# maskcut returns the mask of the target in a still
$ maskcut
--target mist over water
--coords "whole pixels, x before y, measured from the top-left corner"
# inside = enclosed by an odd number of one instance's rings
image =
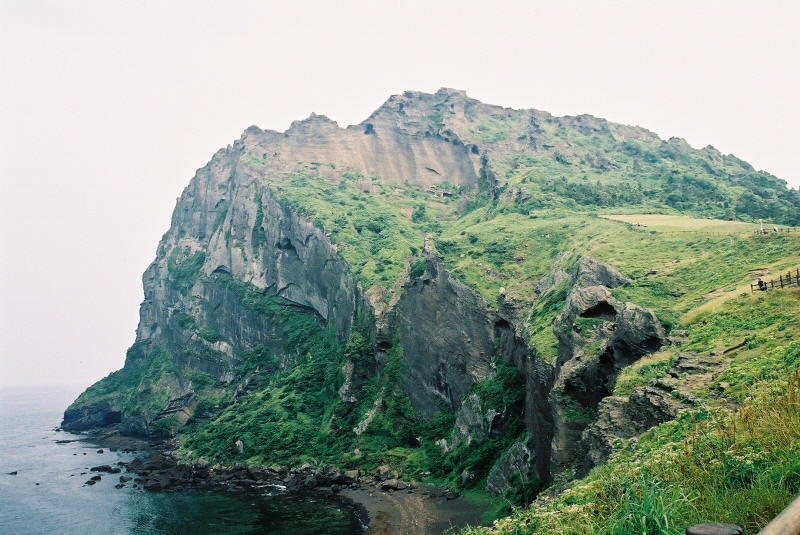
[[[245,492],[201,491],[148,493],[130,488],[115,489],[120,474],[102,474],[102,479],[93,486],[83,486],[94,474],[88,470],[94,466],[132,460],[135,455],[105,450],[101,455],[96,446],[80,442],[56,444],[56,440],[77,439],[81,436],[56,431],[64,410],[81,390],[74,387],[3,387],[0,393],[0,533],[29,534],[53,533],[144,534],[284,534],[303,535],[326,534],[339,535],[364,533],[353,505],[337,499],[328,499],[299,494],[269,493],[257,490]]]

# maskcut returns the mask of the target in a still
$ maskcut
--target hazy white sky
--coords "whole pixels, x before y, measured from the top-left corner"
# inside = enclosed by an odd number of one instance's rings
[[[432,92],[443,86],[465,89],[470,96],[498,105],[545,110],[558,115],[588,113],[622,123],[642,125],[663,137],[682,136],[694,147],[714,145],[788,181],[794,188],[800,185],[797,129],[800,124],[800,2],[639,2],[466,2],[248,2],[49,2],[0,0],[0,383],[91,383],[123,365],[125,349],[133,342],[142,293],[140,275],[154,257],[158,239],[167,230],[175,200],[194,172],[250,125],[282,130],[313,112],[327,115],[343,126],[362,121],[390,95],[410,89]]]

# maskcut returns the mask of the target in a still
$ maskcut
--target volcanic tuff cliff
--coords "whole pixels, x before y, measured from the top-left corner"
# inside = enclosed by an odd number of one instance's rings
[[[596,429],[621,369],[670,343],[655,312],[619,299],[613,292],[630,281],[611,266],[588,257],[592,217],[598,229],[613,224],[595,217],[598,209],[640,207],[730,218],[768,217],[792,224],[800,199],[784,183],[710,147],[697,151],[681,140],[663,141],[642,128],[618,125],[589,116],[557,118],[536,110],[513,110],[480,103],[460,91],[442,89],[434,95],[412,92],[392,97],[361,124],[342,128],[324,116],[313,115],[281,133],[252,127],[198,171],[177,202],[171,224],[143,278],[144,293],[136,339],[121,370],[88,389],[65,413],[63,428],[75,430],[118,424],[126,433],[181,434],[190,455],[226,460],[291,462],[300,456],[290,448],[298,436],[310,437],[310,450],[339,464],[376,464],[390,448],[422,449],[429,457],[405,462],[441,475],[456,470],[463,483],[485,480],[491,493],[504,493],[514,486],[513,475],[545,481],[568,468],[581,472],[608,456]],[[245,454],[232,446],[241,437]],[[487,224],[487,234],[471,230]]]

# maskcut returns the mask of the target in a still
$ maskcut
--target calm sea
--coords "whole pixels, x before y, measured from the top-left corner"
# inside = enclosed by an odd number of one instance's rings
[[[352,506],[339,500],[262,491],[242,492],[216,491],[212,492],[148,493],[129,488],[115,489],[120,474],[102,474],[102,480],[93,486],[83,486],[90,477],[89,467],[132,460],[134,455],[112,452],[98,453],[98,448],[79,442],[56,444],[55,440],[67,440],[81,437],[56,431],[65,408],[80,393],[80,389],[66,387],[0,388],[0,533],[5,534],[240,534],[326,534],[339,535],[362,534],[364,530]]]

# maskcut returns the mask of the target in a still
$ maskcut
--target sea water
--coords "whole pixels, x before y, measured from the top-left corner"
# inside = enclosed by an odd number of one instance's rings
[[[234,492],[222,490],[149,493],[129,487],[116,489],[121,474],[100,474],[103,478],[94,485],[84,484],[96,473],[89,470],[94,466],[132,460],[136,454],[112,452],[84,442],[55,443],[59,440],[75,440],[83,437],[56,430],[66,407],[80,392],[81,388],[59,387],[9,388],[0,386],[0,534],[259,534],[326,534],[339,535],[364,533],[364,528],[353,505],[343,500],[300,494],[290,494],[260,489]]]

